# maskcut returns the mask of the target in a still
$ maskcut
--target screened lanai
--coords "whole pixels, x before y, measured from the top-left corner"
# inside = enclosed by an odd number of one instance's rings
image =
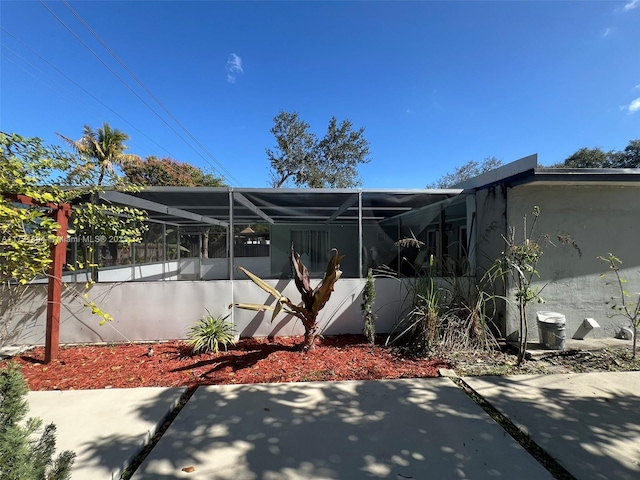
[[[263,278],[278,279],[291,278],[288,256],[292,243],[313,277],[321,277],[333,248],[346,256],[342,262],[343,278],[362,278],[370,268],[385,267],[408,276],[427,266],[432,255],[440,275],[449,273],[464,274],[469,268],[475,204],[473,195],[459,190],[421,190],[399,191],[327,189],[276,189],[185,187],[149,187],[137,192],[127,193],[107,191],[100,195],[101,201],[144,209],[148,215],[148,230],[140,244],[126,245],[107,239],[99,245],[99,281],[162,280],[234,280],[234,266],[241,265]],[[397,240],[415,237],[420,246],[399,245]]]
[[[60,343],[135,341],[183,338],[193,322],[207,314],[229,319],[239,337],[295,336],[305,333],[299,321],[287,314],[273,321],[271,313],[229,308],[236,303],[273,304],[272,295],[255,286],[237,267],[241,266],[256,274],[288,298],[300,298],[292,276],[288,257],[292,243],[315,279],[321,278],[334,247],[346,256],[341,263],[342,276],[319,318],[319,325],[323,335],[358,333],[362,330],[361,294],[369,268],[379,268],[390,274],[376,276],[376,332],[389,332],[402,313],[407,296],[406,282],[393,276],[410,277],[421,271],[440,276],[474,274],[475,194],[460,190],[435,190],[405,191],[154,187],[135,192],[104,191],[98,201],[145,209],[149,227],[140,243],[119,242],[118,236],[71,237],[67,245],[67,263],[86,264],[86,240],[99,239],[92,263],[99,265],[97,272],[73,268],[62,276],[69,287],[63,292]],[[16,342],[43,344],[46,321],[43,308],[47,301],[45,286],[31,289],[30,297],[22,299],[21,308],[24,312],[15,329]],[[115,319],[100,328],[90,309],[83,306],[85,294]],[[398,241],[409,238],[420,247]]]

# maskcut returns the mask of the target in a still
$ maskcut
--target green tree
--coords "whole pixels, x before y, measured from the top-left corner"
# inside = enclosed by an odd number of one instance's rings
[[[292,113],[281,111],[274,119],[275,124],[270,131],[275,137],[277,145],[274,151],[266,148],[266,153],[271,165],[272,186],[278,188],[291,181],[298,186],[307,185],[315,167],[314,154],[314,147],[317,142],[316,136],[309,131],[310,126],[299,117],[298,113]]]
[[[136,185],[147,186],[187,186],[192,187],[197,186],[220,187],[225,186],[224,180],[216,176],[190,164],[185,162],[180,162],[170,158],[158,158],[154,156],[150,156],[145,159],[135,158],[123,163],[122,168],[125,175],[125,179]]]
[[[485,158],[482,162],[472,160],[461,166],[455,168],[453,172],[445,174],[435,182],[428,184],[425,188],[432,189],[443,189],[450,188],[464,181],[477,176],[488,171],[498,168],[504,163],[499,159],[493,156]]]
[[[339,124],[335,117],[331,118],[325,136],[319,140],[316,135],[309,131],[310,126],[300,118],[297,112],[292,113],[281,111],[274,119],[275,126],[270,130],[274,135],[277,143],[275,150],[265,149],[270,163],[271,184],[275,189],[290,183],[298,187],[327,188],[347,188],[361,185],[357,169],[359,165],[369,162],[369,144],[364,135],[364,127],[354,131],[351,120],[344,120]]]
[[[83,136],[78,140],[73,140],[60,134],[58,136],[87,160],[79,169],[71,172],[68,181],[72,183],[82,179],[90,179],[92,171],[98,169],[97,185],[102,185],[105,176],[114,173],[114,166],[120,166],[139,157],[124,152],[129,148],[123,143],[130,139],[127,134],[117,129],[113,129],[106,121],[96,132],[88,125],[83,126]]]
[[[539,276],[537,266],[543,253],[542,248],[548,237],[544,235],[533,236],[540,213],[538,205],[533,207],[533,220],[529,228],[527,228],[527,216],[523,216],[523,241],[516,241],[516,227],[509,227],[507,236],[503,237],[507,246],[496,261],[488,274],[492,282],[499,278],[503,279],[506,283],[508,279],[518,306],[518,316],[520,321],[518,345],[518,365],[522,364],[525,358],[528,342],[527,306],[533,302],[545,303],[541,296],[542,288],[533,285],[535,278]]]
[[[640,139],[636,139],[630,141],[623,151],[619,151],[613,150],[606,152],[599,147],[591,148],[581,148],[562,162],[551,166],[554,168],[640,168]]]
[[[94,131],[89,125],[84,125],[82,137],[78,140],[73,140],[60,134],[57,135],[74,150],[80,157],[82,161],[79,165],[67,172],[63,182],[70,186],[100,187],[106,179],[111,185],[124,185],[124,180],[115,169],[139,158],[135,155],[124,153],[129,148],[123,143],[130,138],[126,133],[112,127],[105,121],[102,127]],[[91,203],[86,203],[82,211],[74,213],[74,219],[81,229],[94,238],[99,233],[109,237],[123,235],[113,217],[102,215],[99,210],[104,210],[104,206],[100,206],[96,213]],[[97,279],[98,252],[91,245],[84,249],[86,262],[91,267],[93,280]],[[89,218],[80,218],[88,214]],[[94,204],[96,199],[94,191]]]
[[[612,151],[608,152],[603,151],[599,146],[594,148],[581,148],[562,162],[558,164],[553,165],[552,168],[608,168],[612,166],[616,152]]]
[[[357,169],[360,164],[369,162],[369,144],[364,135],[364,127],[354,131],[351,120],[344,120],[338,125],[336,117],[332,117],[329,123],[326,135],[316,144],[317,174],[310,180],[309,187],[320,187],[347,188],[360,186],[361,182]]]
[[[614,153],[611,167],[618,168],[640,168],[640,139],[630,141],[623,151]]]
[[[42,420],[35,418],[25,420],[28,410],[28,403],[25,397],[28,390],[25,380],[16,364],[10,363],[0,369],[0,480],[60,480],[69,479],[75,458],[75,453],[71,451],[64,451],[54,459],[56,440],[56,428],[54,424],[50,424],[45,427],[39,438],[34,438],[34,434],[42,427]]]

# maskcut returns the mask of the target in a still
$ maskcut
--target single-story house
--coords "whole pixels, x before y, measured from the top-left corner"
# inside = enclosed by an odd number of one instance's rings
[[[507,236],[509,227],[516,228],[516,240],[523,240],[523,219],[527,215],[529,227],[533,219],[532,210],[537,206],[541,211],[535,227],[534,239],[540,238],[543,252],[537,268],[539,275],[532,286],[541,290],[545,304],[531,303],[528,312],[529,339],[535,341],[539,338],[536,323],[536,311],[551,311],[563,314],[566,319],[566,338],[581,338],[587,335],[594,338],[614,337],[620,334],[620,330],[629,326],[629,321],[611,307],[621,305],[619,286],[607,265],[598,258],[612,253],[622,261],[620,274],[627,281],[626,288],[631,294],[630,300],[637,300],[640,289],[640,253],[638,249],[638,219],[640,215],[640,169],[563,169],[538,167],[535,154],[455,186],[474,193],[477,213],[477,276],[481,275],[506,246],[503,236]],[[509,339],[517,338],[519,323],[517,306],[513,304],[506,307],[496,320],[502,334]],[[588,318],[594,319],[598,327],[591,329]]]
[[[530,340],[536,341],[535,310],[554,310],[567,316],[567,336],[613,337],[626,323],[622,317],[611,317],[610,299],[617,291],[599,276],[608,268],[597,259],[611,251],[622,260],[629,287],[640,289],[640,259],[635,246],[639,205],[640,170],[567,170],[539,168],[534,154],[445,190],[288,189],[152,187],[130,193],[105,191],[100,200],[147,210],[149,229],[140,245],[124,245],[106,238],[99,245],[100,265],[96,284],[89,287],[89,296],[115,319],[101,327],[82,301],[88,275],[87,271],[66,271],[60,337],[61,343],[104,342],[184,338],[190,325],[206,314],[229,315],[239,336],[299,335],[304,331],[296,318],[281,316],[271,323],[270,314],[229,308],[232,303],[271,303],[267,295],[236,269],[241,265],[271,283],[290,298],[298,298],[287,258],[292,243],[313,275],[319,280],[334,247],[346,256],[342,264],[343,275],[319,318],[322,334],[360,333],[362,326],[361,295],[368,269],[385,268],[397,276],[381,275],[376,280],[377,331],[389,332],[405,307],[407,279],[430,269],[441,278],[454,277],[475,285],[505,247],[504,238],[511,226],[521,235],[523,217],[538,206],[541,212],[536,229],[553,243],[545,244],[536,285],[544,289],[545,305],[531,305]],[[13,316],[11,343],[44,343],[46,288],[35,284],[27,293]],[[501,336],[513,338],[518,328],[515,306],[505,303],[495,314],[494,323]],[[67,256],[70,263],[82,257],[82,239],[69,239]],[[585,333],[584,318],[594,318],[601,327]],[[408,237],[420,241],[420,249],[397,242]]]

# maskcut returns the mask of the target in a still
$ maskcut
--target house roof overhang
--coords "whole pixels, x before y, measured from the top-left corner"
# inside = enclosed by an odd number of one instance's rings
[[[621,169],[617,168],[599,169],[584,168],[576,169],[539,167],[537,161],[537,155],[535,154],[520,159],[455,185],[456,188],[462,188],[468,191],[474,191],[486,189],[499,185],[504,185],[510,187],[533,184],[537,185],[574,186],[583,185],[640,186],[640,169]]]
[[[512,177],[504,180],[506,185],[515,186],[528,184],[545,185],[582,186],[580,185],[619,186],[640,186],[640,169],[572,169],[550,168],[537,168],[522,175]]]

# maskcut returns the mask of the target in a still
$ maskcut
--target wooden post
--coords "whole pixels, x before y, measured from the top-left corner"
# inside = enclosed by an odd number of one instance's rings
[[[59,331],[61,308],[62,278],[63,267],[66,260],[67,235],[68,221],[71,209],[69,204],[62,204],[54,208],[52,213],[55,217],[55,221],[60,225],[56,233],[57,239],[57,243],[53,244],[51,248],[51,256],[52,262],[50,268],[50,274],[48,282],[48,291],[45,348],[45,356],[44,363],[47,364],[56,359],[58,355],[59,345]]]

